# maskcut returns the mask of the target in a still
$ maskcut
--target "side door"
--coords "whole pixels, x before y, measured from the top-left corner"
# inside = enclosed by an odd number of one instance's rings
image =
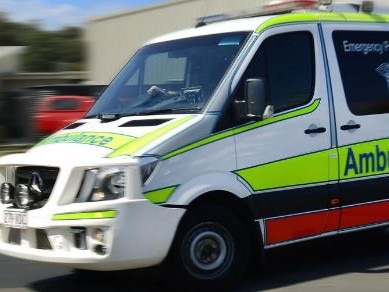
[[[343,25],[335,24],[323,24],[325,42],[328,49],[328,57],[335,108],[337,138],[339,150],[340,168],[340,183],[342,194],[341,201],[342,205],[340,229],[345,230],[379,224],[389,220],[389,57],[389,24],[360,23]]]
[[[261,34],[257,44],[258,48],[241,81],[236,92],[237,100],[244,90],[244,81],[250,78],[260,78],[264,80],[268,104],[274,106],[274,115],[267,119],[242,125],[235,129],[236,136],[238,175],[240,180],[250,188],[253,194],[248,200],[255,211],[257,220],[262,230],[265,247],[283,244],[336,231],[338,226],[339,210],[337,204],[331,205],[330,180],[335,185],[337,181],[337,162],[336,149],[332,148],[331,124],[324,63],[318,26],[313,24],[291,25],[269,29]]]

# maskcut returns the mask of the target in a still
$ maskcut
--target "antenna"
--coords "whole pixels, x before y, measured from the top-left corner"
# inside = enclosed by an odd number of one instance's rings
[[[196,23],[195,28],[201,27],[206,25],[208,23],[204,20],[208,17],[205,15],[207,15],[209,10],[210,4],[210,2],[213,0],[207,0],[209,1],[205,1],[205,6],[206,4],[205,10],[205,14],[204,12],[203,16],[198,18]]]
[[[362,3],[360,7],[361,12],[368,13],[372,13],[374,9],[374,2],[372,1],[362,1]]]

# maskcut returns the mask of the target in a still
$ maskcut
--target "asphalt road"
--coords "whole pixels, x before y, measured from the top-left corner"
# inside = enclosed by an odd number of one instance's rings
[[[267,254],[267,264],[262,268],[252,268],[236,291],[243,292],[271,291],[276,292],[322,292],[326,291],[341,292],[366,292],[389,291],[389,235],[382,232],[370,232],[359,234],[352,234],[345,236],[311,242],[274,250]],[[26,261],[0,256],[0,291],[18,292],[35,291],[41,292],[46,291],[64,292],[75,291],[123,291],[144,292],[171,291],[168,286],[156,280],[152,280],[151,274],[145,272],[133,275],[123,274],[113,276],[109,273],[103,273],[96,276],[82,276],[62,267]]]

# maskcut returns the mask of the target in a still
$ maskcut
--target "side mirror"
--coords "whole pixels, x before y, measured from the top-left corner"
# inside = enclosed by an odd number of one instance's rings
[[[245,83],[245,99],[247,103],[247,118],[259,118],[261,119],[265,110],[266,106],[265,84],[263,79],[247,79]]]
[[[253,78],[245,80],[244,95],[244,100],[235,100],[234,103],[235,111],[237,119],[241,120],[248,119],[260,119],[264,118],[265,111],[267,111],[266,103],[265,84],[264,80],[260,78]]]

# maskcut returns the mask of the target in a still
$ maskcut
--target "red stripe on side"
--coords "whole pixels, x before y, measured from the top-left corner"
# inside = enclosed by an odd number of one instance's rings
[[[325,230],[324,231],[324,232],[328,232],[337,231],[339,227],[340,223],[340,221],[341,209],[339,208],[335,209],[333,209],[328,211],[328,218]]]
[[[389,221],[389,202],[381,202],[377,203],[373,203],[364,205],[350,207],[346,207],[342,208],[340,229],[344,229],[378,223],[382,222]]]
[[[299,215],[282,218],[272,219],[266,220],[266,245],[274,244],[287,241],[294,240],[317,235],[326,232],[337,230],[339,221],[339,210],[334,210],[330,211],[316,212],[315,213]]]

